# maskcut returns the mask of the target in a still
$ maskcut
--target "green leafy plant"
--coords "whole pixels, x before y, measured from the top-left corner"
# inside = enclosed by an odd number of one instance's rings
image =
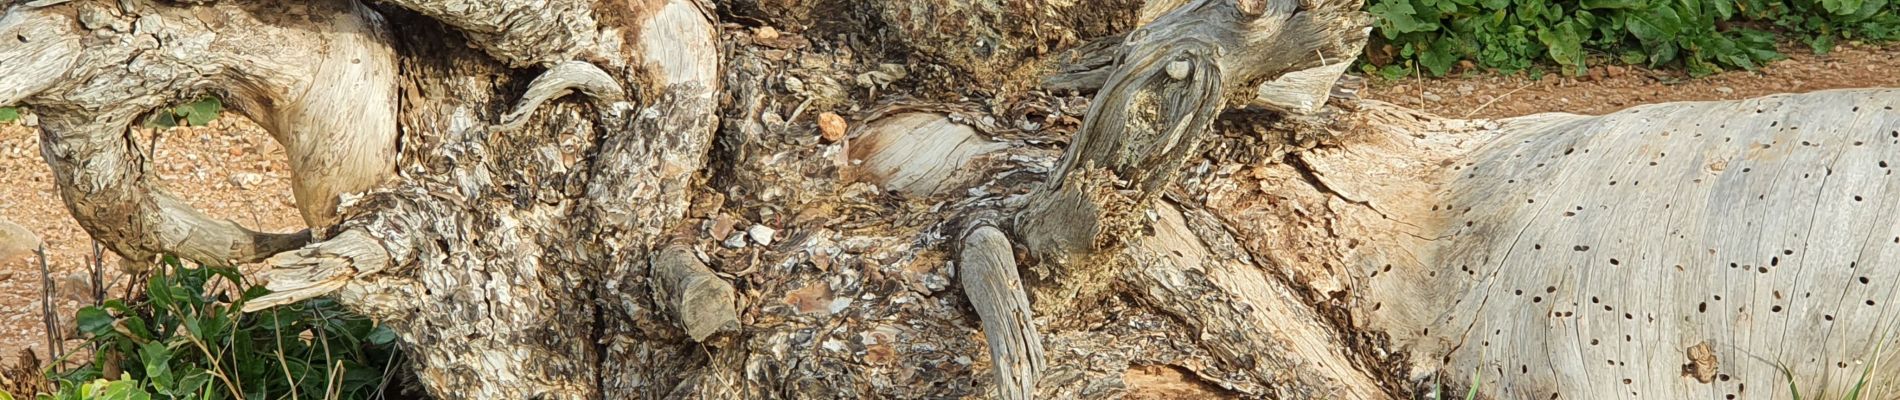
[[[13,107],[0,107],[0,124],[10,123],[20,119],[21,115],[18,109]],[[0,399],[1,400],[7,400],[5,399]]]
[[[1833,38],[1844,37],[1872,40],[1893,40],[1900,37],[1900,16],[1887,0],[1372,0],[1366,10],[1378,19],[1375,26],[1382,43],[1367,47],[1376,63],[1363,67],[1368,71],[1392,78],[1423,72],[1442,77],[1463,59],[1505,73],[1534,69],[1538,64],[1556,64],[1564,74],[1581,74],[1594,59],[1652,66],[1681,66],[1697,77],[1728,69],[1755,69],[1764,62],[1785,58],[1775,50],[1776,34],[1746,27],[1771,24],[1789,33],[1805,35],[1818,51],[1831,47]]]
[[[119,380],[96,379],[91,381],[69,385],[56,394],[41,398],[52,400],[148,400],[152,398],[151,394],[142,389],[139,382],[123,374]],[[11,400],[4,392],[0,392],[0,400]]]
[[[393,346],[395,334],[361,317],[347,313],[331,300],[320,299],[249,314],[238,312],[245,302],[269,292],[260,286],[249,286],[235,268],[210,266],[186,267],[175,258],[167,257],[157,272],[146,281],[143,298],[136,301],[112,300],[77,311],[77,329],[89,337],[94,350],[91,365],[54,375],[63,388],[53,399],[64,399],[70,390],[85,390],[103,376],[118,374],[135,383],[139,393],[154,398],[229,399],[368,399],[381,392],[399,354]]]
[[[222,101],[216,97],[206,97],[195,101],[166,110],[155,112],[146,122],[147,127],[166,128],[181,126],[206,126],[222,112]]]

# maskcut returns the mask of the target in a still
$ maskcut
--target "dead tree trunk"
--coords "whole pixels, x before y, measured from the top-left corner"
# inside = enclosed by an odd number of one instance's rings
[[[262,0],[195,2],[75,0],[9,6],[0,22],[0,77],[0,104],[23,104],[41,116],[46,155],[81,226],[131,259],[168,251],[211,264],[269,259],[272,295],[253,308],[327,295],[396,329],[426,388],[441,398],[1097,398],[1129,392],[1122,376],[1133,366],[1169,365],[1238,398],[1413,398],[1431,379],[1461,383],[1481,368],[1484,392],[1503,398],[1708,397],[1780,392],[1775,365],[1788,365],[1797,384],[1840,393],[1883,341],[1896,268],[1879,261],[1895,250],[1886,146],[1900,145],[1895,91],[1837,92],[1729,103],[1654,106],[1603,117],[1537,116],[1499,122],[1450,120],[1329,94],[1369,25],[1355,0],[1181,0],[1140,2],[736,1],[721,6],[700,0],[491,2],[314,0],[293,8]],[[271,131],[291,154],[309,234],[261,234],[198,214],[159,188],[128,127],[151,108],[216,92]]]

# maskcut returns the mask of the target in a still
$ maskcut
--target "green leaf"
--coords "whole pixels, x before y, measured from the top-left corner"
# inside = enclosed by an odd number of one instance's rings
[[[193,368],[179,374],[174,394],[181,396],[188,395],[194,393],[201,393],[202,397],[209,398],[216,391],[210,390],[211,376],[205,370]]]
[[[1831,53],[1836,44],[1832,36],[1824,35],[1817,35],[1806,42],[1813,52],[1818,55],[1825,55]]]
[[[138,354],[144,368],[146,379],[150,380],[151,384],[162,393],[170,392],[175,383],[170,364],[172,356],[170,349],[159,342],[148,342],[141,346]]]
[[[1707,3],[1719,19],[1724,20],[1728,20],[1732,18],[1736,11],[1735,5],[1733,0],[1712,0]]]
[[[379,346],[388,345],[396,340],[397,336],[392,330],[385,326],[377,326],[366,338],[369,343]]]
[[[1380,76],[1388,80],[1395,80],[1403,78],[1411,74],[1410,69],[1398,64],[1384,66],[1379,72]]]
[[[1451,42],[1447,40],[1442,40],[1435,43],[1426,50],[1419,58],[1420,64],[1426,67],[1433,76],[1444,76],[1449,70],[1460,58],[1451,52]]]
[[[192,126],[206,126],[211,121],[217,118],[222,109],[221,101],[215,97],[208,97],[180,107],[180,114]]]
[[[1394,0],[1390,1],[1383,1],[1368,8],[1367,12],[1378,18],[1381,29],[1388,39],[1397,39],[1398,34],[1433,30],[1439,27],[1438,23],[1421,20],[1415,17],[1419,12],[1407,0]]]
[[[0,123],[8,123],[20,119],[20,114],[18,108],[8,107],[0,107]]]
[[[1583,9],[1634,9],[1647,7],[1647,2],[1644,0],[1582,0],[1580,3]]]
[[[97,307],[86,307],[79,310],[76,315],[77,326],[80,331],[98,337],[103,337],[112,332],[111,325],[115,319],[105,311]]]
[[[146,121],[145,126],[149,128],[171,128],[179,125],[176,116],[170,112],[161,112],[153,115]]]
[[[1582,47],[1582,40],[1577,31],[1575,25],[1569,22],[1564,22],[1552,29],[1539,32],[1538,38],[1549,50],[1552,59],[1565,67],[1565,71],[1572,71],[1581,72],[1585,68]]]

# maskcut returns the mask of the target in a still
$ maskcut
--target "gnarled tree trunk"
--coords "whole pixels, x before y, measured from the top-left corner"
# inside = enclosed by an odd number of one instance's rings
[[[1888,338],[1885,314],[1897,269],[1882,259],[1896,250],[1887,146],[1900,145],[1900,92],[1869,90],[1643,107],[1607,116],[1543,115],[1500,121],[1450,120],[1355,98],[1332,85],[1364,42],[1369,22],[1353,0],[974,1],[915,0],[593,1],[312,0],[288,6],[261,0],[195,2],[78,0],[10,5],[0,23],[0,77],[0,104],[24,104],[41,116],[46,155],[81,226],[131,260],[169,251],[208,264],[269,259],[272,294],[253,308],[329,295],[398,331],[424,386],[441,398],[1094,398],[1127,393],[1123,374],[1135,366],[1172,366],[1235,397],[1384,399],[1420,396],[1431,381],[1464,382],[1479,372],[1483,392],[1502,398],[1670,398],[1778,395],[1792,380],[1809,393],[1846,391]],[[313,230],[303,234],[259,233],[199,214],[159,188],[127,127],[151,108],[215,92],[272,132],[294,158],[299,204]]]

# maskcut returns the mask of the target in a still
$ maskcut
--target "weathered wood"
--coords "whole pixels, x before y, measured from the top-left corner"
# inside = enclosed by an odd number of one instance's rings
[[[1338,327],[1332,326],[1287,285],[1262,272],[1210,215],[1188,215],[1176,205],[1164,202],[1155,207],[1157,217],[1152,234],[1139,238],[1126,249],[1136,267],[1125,270],[1123,278],[1134,287],[1128,293],[1164,312],[1179,318],[1219,362],[1251,379],[1221,380],[1240,393],[1273,398],[1333,399],[1383,399],[1392,396],[1385,390],[1383,377],[1374,376],[1357,350],[1345,346]]]
[[[214,220],[161,190],[140,146],[131,139],[130,128],[148,111],[215,91],[273,133],[291,156],[295,192],[306,220],[317,227],[334,221],[337,195],[369,188],[389,174],[395,143],[393,63],[380,18],[360,4],[344,1],[316,2],[284,20],[263,18],[245,4],[220,4],[204,8],[153,6],[150,15],[127,15],[117,6],[89,0],[43,8],[12,8],[0,29],[27,42],[5,50],[32,62],[0,65],[9,76],[24,76],[22,83],[0,89],[5,101],[31,104],[42,122],[44,155],[53,168],[63,198],[87,231],[130,260],[147,260],[162,250],[205,263],[250,262],[304,244],[309,234],[270,234],[254,232],[230,222]],[[164,21],[211,20],[224,29],[214,30],[205,25]],[[80,35],[102,41],[80,48],[74,45]]]
[[[592,98],[596,105],[610,110],[614,103],[625,101],[626,91],[608,74],[592,64],[575,61],[558,63],[531,81],[522,98],[511,111],[504,115],[494,130],[500,132],[518,129],[528,123],[528,117],[545,102],[577,91]]]
[[[1900,90],[1884,89],[1773,96],[1743,101],[1650,105],[1602,116],[1547,114],[1502,121],[1498,139],[1442,169],[1443,191],[1427,201],[1442,207],[1407,217],[1436,240],[1382,251],[1415,254],[1419,263],[1399,263],[1394,272],[1368,280],[1364,296],[1386,307],[1364,311],[1370,327],[1388,332],[1428,369],[1441,364],[1455,376],[1482,365],[1485,392],[1516,398],[1619,396],[1653,398],[1787,397],[1790,383],[1778,368],[1786,365],[1804,396],[1845,394],[1892,339],[1887,315],[1897,272],[1890,261],[1900,251],[1893,217],[1897,199],[1891,156],[1900,139]],[[1711,346],[1718,378],[1706,384],[1683,375],[1681,365],[1693,363],[1688,350],[1706,342]],[[1872,381],[1892,379],[1891,359],[1883,359]],[[1358,268],[1371,268],[1376,259],[1347,259]]]
[[[862,176],[856,178],[877,182],[882,187],[921,197],[933,196],[949,189],[965,187],[977,177],[967,173],[958,173],[977,156],[1004,149],[1009,145],[979,136],[972,128],[952,122],[942,115],[920,112],[891,115],[872,121],[849,144],[851,159],[862,162],[853,170]]]
[[[690,246],[680,245],[668,245],[653,255],[652,268],[655,295],[657,302],[694,342],[704,342],[714,334],[740,328],[733,302],[735,293],[732,285],[718,277],[693,252]]]
[[[1063,314],[1075,303],[1091,302],[1105,290],[1109,277],[1124,267],[1103,257],[1118,252],[1123,241],[1145,229],[1148,205],[1172,180],[1187,158],[1197,153],[1205,131],[1232,93],[1287,73],[1320,65],[1324,57],[1344,58],[1342,52],[1362,47],[1366,32],[1356,2],[1341,1],[1306,4],[1275,2],[1260,14],[1231,0],[1196,0],[1158,18],[1127,36],[1124,50],[1092,103],[1081,127],[1056,170],[1017,218],[1015,228],[1033,255],[1049,265],[1037,294],[1039,312]]]
[[[1026,288],[1019,276],[1009,240],[1000,230],[990,225],[978,225],[964,234],[959,257],[960,274],[965,293],[981,319],[997,382],[997,398],[1015,400],[1033,398],[1040,373],[1046,368],[1041,337],[1032,321]]]
[[[856,137],[820,141],[809,116],[870,101],[835,86],[879,64],[910,61],[917,71],[1035,71],[1008,59],[1036,59],[1126,4],[1116,1],[1087,16],[1026,15],[1021,26],[956,30],[1026,10],[1066,10],[1096,5],[957,3],[900,0],[834,5],[879,19],[839,25],[837,35],[764,39],[770,31],[733,25],[719,38],[708,3],[681,0],[613,5],[582,0],[482,3],[411,0],[390,3],[390,25],[332,2],[313,3],[322,26],[246,44],[292,56],[312,43],[365,43],[362,52],[401,51],[393,69],[363,60],[362,81],[390,75],[403,90],[323,88],[400,95],[401,174],[386,186],[344,200],[328,239],[270,259],[273,294],[253,308],[327,294],[395,329],[426,388],[443,398],[952,398],[969,397],[1102,398],[1130,393],[1124,373],[1135,367],[1174,369],[1226,396],[1285,398],[1398,398],[1427,377],[1459,382],[1484,367],[1482,390],[1502,398],[1751,397],[1783,390],[1773,363],[1787,364],[1805,393],[1844,391],[1884,337],[1892,221],[1883,146],[1900,145],[1894,91],[1837,92],[1739,102],[1656,106],[1603,117],[1548,115],[1499,122],[1448,120],[1375,103],[1325,98],[1340,64],[1365,35],[1357,2],[1150,1],[1146,27],[1103,43],[1070,84],[1101,87],[1075,135],[1078,99],[1031,92],[866,119]],[[139,176],[146,161],[122,129],[142,112],[198,93],[227,90],[236,107],[259,121],[284,118],[257,98],[321,74],[277,65],[186,67],[165,55],[198,55],[193,19],[273,14],[272,2],[226,0],[188,9],[160,2],[135,19],[109,2],[77,0],[43,9],[11,7],[0,31],[28,33],[28,45],[0,48],[0,67],[92,77],[89,81],[32,76],[0,82],[0,100],[31,105],[49,127],[48,160]],[[96,73],[71,52],[161,62],[186,77]],[[879,84],[880,95],[934,97],[948,84],[959,93],[1015,92],[973,79]],[[151,212],[106,198],[85,205],[89,226],[129,226],[97,215],[145,216]],[[276,124],[337,128],[385,109],[363,109]],[[398,45],[322,40],[333,32],[371,33],[396,28]],[[230,25],[215,35],[236,38],[315,22],[293,18],[280,24]],[[1263,99],[1300,116],[1242,111],[1214,120],[1220,107]],[[963,229],[972,212],[1014,214],[1009,227]],[[232,90],[204,71],[282,80]],[[177,251],[123,234],[101,238],[133,251]],[[946,48],[996,32],[1002,53]],[[1033,262],[1021,283],[1007,232],[1014,232]],[[617,87],[636,105],[597,90],[586,99],[560,97],[561,89]],[[166,32],[178,34],[137,56],[125,48]],[[847,27],[889,25],[890,38],[870,38]],[[126,149],[78,154],[67,149],[103,143]],[[79,107],[101,99],[134,99],[120,107]],[[118,50],[76,48],[80,36]],[[117,81],[116,93],[86,84]]]

